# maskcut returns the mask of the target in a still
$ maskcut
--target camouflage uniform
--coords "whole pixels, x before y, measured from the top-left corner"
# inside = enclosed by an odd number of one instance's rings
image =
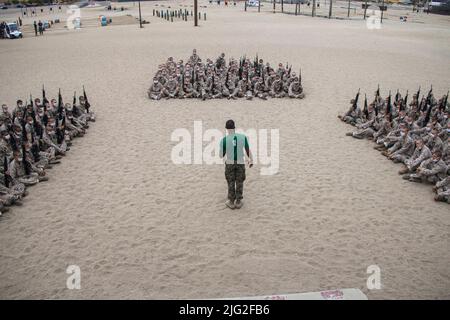
[[[407,134],[406,134],[389,149],[390,157],[394,162],[399,162],[406,163],[413,154],[415,148],[413,139]]]
[[[257,97],[261,99],[266,100],[268,95],[267,94],[265,91],[265,85],[261,78],[258,78],[254,86],[254,91],[255,97]]]
[[[245,169],[245,164],[225,164],[225,176],[228,186],[228,199],[231,201],[239,200],[243,199],[243,185],[246,178]]]
[[[409,160],[405,161],[405,164],[410,172],[411,172],[417,169],[421,164],[421,163],[430,158],[431,158],[432,154],[429,148],[425,145],[424,144],[421,148],[417,147],[416,147],[412,156]]]
[[[166,84],[163,90],[164,94],[165,95],[167,99],[172,98],[176,98],[179,93],[179,88],[177,80],[175,78],[171,78]]]
[[[432,158],[424,161],[419,167],[415,173],[408,175],[406,175],[405,179],[409,178],[410,181],[421,182],[428,182],[434,184],[446,178],[447,167],[445,163],[441,159],[437,160]]]
[[[159,100],[163,97],[163,85],[156,80],[155,79],[152,85],[148,91],[148,95],[150,99]]]
[[[441,181],[437,182],[435,186],[437,195],[436,194],[435,200],[438,201],[442,201],[446,202],[450,204],[450,177],[448,174],[447,177]]]
[[[10,164],[10,168],[9,169],[11,178],[19,183],[23,184],[26,186],[31,186],[37,184],[39,181],[39,176],[38,172],[33,172],[30,167],[30,172],[28,175],[26,174],[23,161],[21,161],[21,159],[18,161],[14,159]]]
[[[189,78],[185,78],[185,80],[183,88],[184,97],[187,98],[195,98],[199,96],[198,92],[195,90]]]
[[[304,98],[303,88],[298,80],[293,80],[295,81],[291,81],[288,88],[288,96],[291,98],[295,98],[300,99]]]

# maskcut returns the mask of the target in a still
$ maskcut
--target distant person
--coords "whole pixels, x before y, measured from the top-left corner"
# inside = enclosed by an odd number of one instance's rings
[[[34,21],[34,24],[35,36],[38,36],[38,27],[36,21]]]
[[[6,38],[6,24],[5,22],[1,22],[0,25],[0,38]]]
[[[38,26],[39,34],[42,35],[43,35],[44,30],[43,29],[43,24],[39,19]]]
[[[225,125],[228,134],[220,141],[220,155],[222,158],[226,156],[225,165],[225,176],[228,186],[228,199],[225,204],[231,209],[240,209],[244,203],[242,201],[243,197],[243,185],[246,177],[245,170],[244,149],[249,161],[248,161],[250,169],[253,165],[253,158],[249,146],[248,138],[243,134],[235,133],[235,124],[233,120],[228,120]]]

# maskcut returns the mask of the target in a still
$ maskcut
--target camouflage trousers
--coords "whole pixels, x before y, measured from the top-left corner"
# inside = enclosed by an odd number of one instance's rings
[[[409,155],[401,154],[397,154],[392,156],[392,160],[396,163],[400,162],[406,164],[408,160],[409,162],[410,157]]]
[[[243,187],[244,181],[246,177],[245,172],[245,164],[226,164],[225,169],[225,177],[227,181],[228,187],[228,198],[230,201],[241,200],[243,197]]]
[[[374,134],[374,130],[371,128],[367,128],[356,132],[352,132],[354,133],[352,134],[354,138],[362,139],[365,138],[373,137]]]
[[[0,187],[0,202],[4,205],[9,206],[16,202],[18,200],[20,200],[25,190],[25,186],[22,184],[18,184],[20,185],[12,186],[12,188],[7,188],[3,186]]]

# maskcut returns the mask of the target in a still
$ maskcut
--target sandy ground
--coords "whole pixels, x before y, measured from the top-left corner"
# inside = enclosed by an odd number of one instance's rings
[[[372,95],[379,82],[384,96],[388,89],[413,90],[433,84],[435,93],[444,94],[448,91],[450,70],[450,29],[434,23],[431,14],[423,24],[386,20],[381,30],[368,30],[362,20],[345,21],[268,13],[244,12],[242,8],[207,7],[208,20],[195,29],[190,22],[169,23],[152,17],[153,2],[143,5],[144,18],[152,22],[143,29],[131,25],[52,31],[44,37],[0,42],[0,60],[10,62],[0,64],[1,102],[12,105],[17,98],[40,94],[41,84],[45,83],[48,94],[55,95],[60,86],[67,101],[84,84],[98,119],[84,138],[77,140],[63,163],[49,172],[50,181],[31,189],[23,207],[16,207],[0,218],[0,298],[70,298],[212,298],[315,291],[338,288],[359,288],[371,299],[450,298],[450,210],[447,204],[433,202],[431,187],[405,182],[396,173],[399,168],[372,149],[372,143],[344,137],[349,128],[335,117],[345,109],[358,88]],[[157,66],[169,56],[186,59],[195,47],[202,58],[215,57],[223,51],[228,57],[255,54],[273,63],[287,61],[302,70],[306,98],[302,100],[235,101],[221,100],[203,102],[196,100],[148,101],[146,91]],[[280,170],[276,176],[259,175],[260,164],[248,171],[244,192],[245,206],[239,211],[225,209],[226,185],[222,165],[174,165],[171,161],[171,133],[179,127],[193,131],[194,120],[203,120],[203,129],[222,128],[229,117],[235,119],[239,128],[280,129]],[[366,268],[374,263],[380,267],[382,289],[368,291]],[[73,264],[81,267],[81,290],[68,290],[66,268]],[[137,8],[131,4],[127,14],[137,14]],[[83,9],[82,14],[94,16],[93,9]],[[435,17],[440,24],[445,18]]]

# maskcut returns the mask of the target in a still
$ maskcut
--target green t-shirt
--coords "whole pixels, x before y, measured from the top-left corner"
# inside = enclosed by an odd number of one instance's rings
[[[245,164],[244,157],[244,150],[249,150],[249,146],[248,139],[244,134],[235,133],[224,137],[220,142],[221,148],[222,156],[227,155],[227,163]]]

